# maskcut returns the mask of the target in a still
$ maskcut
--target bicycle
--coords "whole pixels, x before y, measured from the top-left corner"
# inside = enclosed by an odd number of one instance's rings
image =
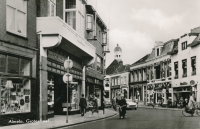
[[[182,114],[187,117],[188,116],[193,116],[194,112],[195,113],[199,116],[200,116],[200,108],[196,103],[196,106],[193,102],[194,108],[192,109],[187,108],[189,107],[184,107],[182,111]]]

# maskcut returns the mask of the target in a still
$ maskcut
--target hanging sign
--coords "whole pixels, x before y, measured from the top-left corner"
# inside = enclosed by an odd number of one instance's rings
[[[173,88],[169,88],[169,93],[173,93]]]

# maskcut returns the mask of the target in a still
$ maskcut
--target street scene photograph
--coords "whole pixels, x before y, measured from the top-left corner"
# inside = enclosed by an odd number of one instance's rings
[[[200,13],[200,0],[104,0],[0,0],[0,129],[200,129]]]

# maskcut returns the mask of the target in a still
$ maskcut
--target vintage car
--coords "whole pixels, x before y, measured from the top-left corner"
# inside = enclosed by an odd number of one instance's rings
[[[127,109],[133,109],[137,110],[137,103],[133,102],[132,99],[126,99],[127,107]]]

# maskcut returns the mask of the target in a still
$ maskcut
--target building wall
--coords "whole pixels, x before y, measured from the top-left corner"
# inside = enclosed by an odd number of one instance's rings
[[[193,80],[197,83],[197,89],[198,91],[200,90],[199,86],[200,87],[199,81],[200,75],[200,68],[198,67],[200,63],[200,54],[199,56],[200,47],[199,45],[194,47],[188,47],[187,49],[183,50],[182,49],[182,42],[188,41],[187,42],[187,44],[190,44],[196,36],[186,36],[182,38],[181,37],[178,43],[178,53],[174,55],[172,55],[172,65],[171,63],[172,71],[172,87],[176,87],[180,86],[180,83],[186,82],[188,86],[189,84],[190,86],[190,81]],[[192,56],[196,56],[196,75],[191,75],[192,71],[191,62],[191,57],[194,57]],[[187,77],[182,77],[183,73],[182,64],[182,60],[185,60],[183,59],[187,59]],[[174,79],[175,75],[174,64],[174,62],[177,62],[178,60],[178,79]],[[197,91],[197,101],[200,101],[200,97],[199,93]]]
[[[0,3],[0,24],[0,40],[8,42],[19,45],[23,46],[36,48],[36,1],[27,1],[27,37],[23,37],[16,34],[11,33],[6,31],[6,0],[1,0]]]

